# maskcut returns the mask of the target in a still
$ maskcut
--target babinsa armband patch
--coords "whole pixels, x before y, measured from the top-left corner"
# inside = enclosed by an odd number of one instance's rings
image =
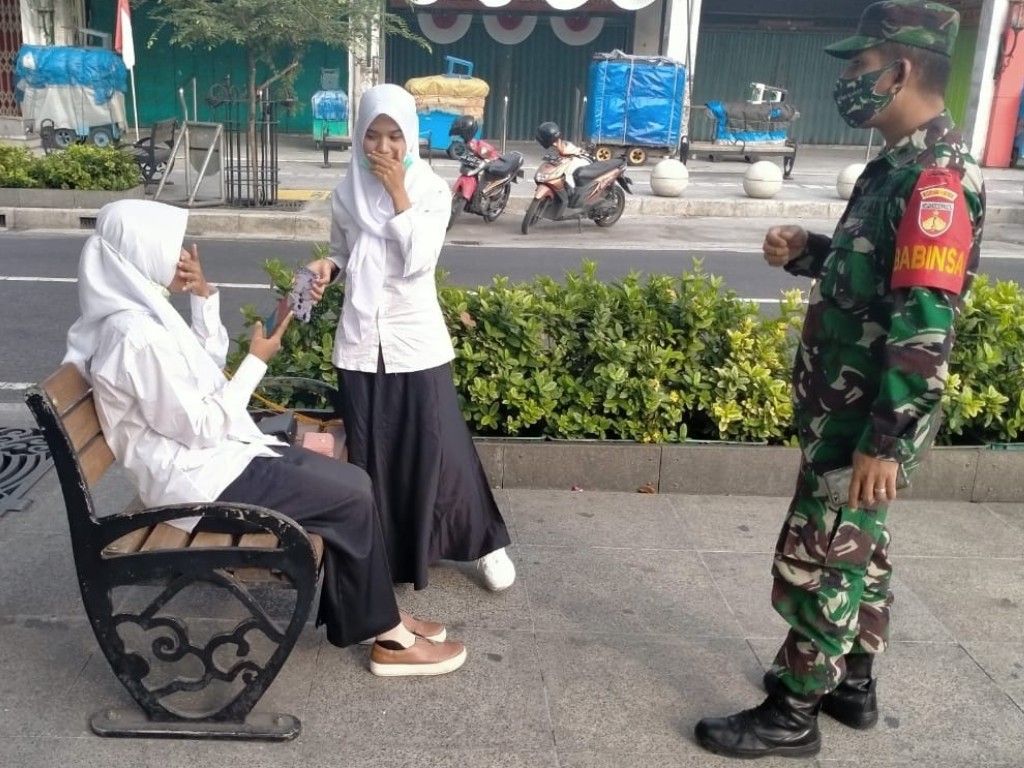
[[[930,287],[959,295],[963,287],[972,240],[972,228],[960,178],[956,172],[946,168],[929,168],[922,172],[908,202],[907,208],[898,230],[891,282],[891,288]]]

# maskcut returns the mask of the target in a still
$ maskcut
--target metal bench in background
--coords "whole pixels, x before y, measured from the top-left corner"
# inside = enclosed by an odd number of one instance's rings
[[[155,181],[159,181],[167,168],[175,141],[176,132],[178,128],[178,121],[172,118],[154,123],[149,134],[124,150],[132,155],[139,168],[144,185],[148,188],[149,184]]]

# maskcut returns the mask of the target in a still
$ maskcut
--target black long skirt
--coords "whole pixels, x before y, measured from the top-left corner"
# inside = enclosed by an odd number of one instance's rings
[[[341,404],[350,462],[366,470],[372,479],[392,576],[396,583],[412,583],[417,590],[428,586],[428,567],[440,560],[473,561],[510,543],[509,535],[459,405],[449,364],[412,373],[385,373],[381,356],[376,374],[339,369]]]
[[[324,540],[324,574],[317,625],[325,625],[327,638],[332,644],[343,647],[380,634],[397,626],[400,621],[387,560],[384,541],[375,510],[371,485],[366,473],[354,467],[299,447],[284,447],[273,449],[282,454],[280,458],[256,457],[219,497],[218,501],[254,504],[270,508],[293,519],[309,533],[319,534]]]

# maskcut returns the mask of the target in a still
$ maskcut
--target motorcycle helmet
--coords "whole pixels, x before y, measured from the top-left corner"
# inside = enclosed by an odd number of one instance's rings
[[[554,144],[562,135],[559,127],[556,123],[548,121],[540,124],[537,129],[536,134],[536,138],[540,145],[545,149],[550,149]]]
[[[472,140],[476,134],[478,129],[478,122],[472,115],[461,115],[452,122],[449,132],[449,136],[455,136],[460,137],[463,141],[468,142]]]

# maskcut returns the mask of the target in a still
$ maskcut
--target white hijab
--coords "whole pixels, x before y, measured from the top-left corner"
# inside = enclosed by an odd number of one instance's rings
[[[201,346],[184,319],[167,299],[165,289],[174,278],[185,234],[188,214],[184,210],[160,203],[141,200],[121,200],[104,206],[98,214],[95,232],[86,242],[81,253],[78,274],[78,290],[81,315],[68,332],[65,362],[75,363],[88,379],[90,363],[102,339],[103,325],[108,318],[122,311],[144,312],[158,321],[177,342],[193,371],[201,380],[223,375]]]
[[[419,124],[414,97],[398,85],[386,84],[372,87],[360,99],[352,149],[352,160],[347,174],[338,188],[341,203],[359,227],[359,233],[354,243],[350,243],[350,253],[346,268],[346,305],[342,321],[347,337],[358,343],[373,326],[384,294],[387,239],[394,239],[386,225],[395,215],[393,203],[380,181],[370,172],[362,141],[371,123],[382,114],[390,117],[400,128],[407,144],[405,188],[414,207],[436,188],[436,175],[426,162],[419,157]]]

